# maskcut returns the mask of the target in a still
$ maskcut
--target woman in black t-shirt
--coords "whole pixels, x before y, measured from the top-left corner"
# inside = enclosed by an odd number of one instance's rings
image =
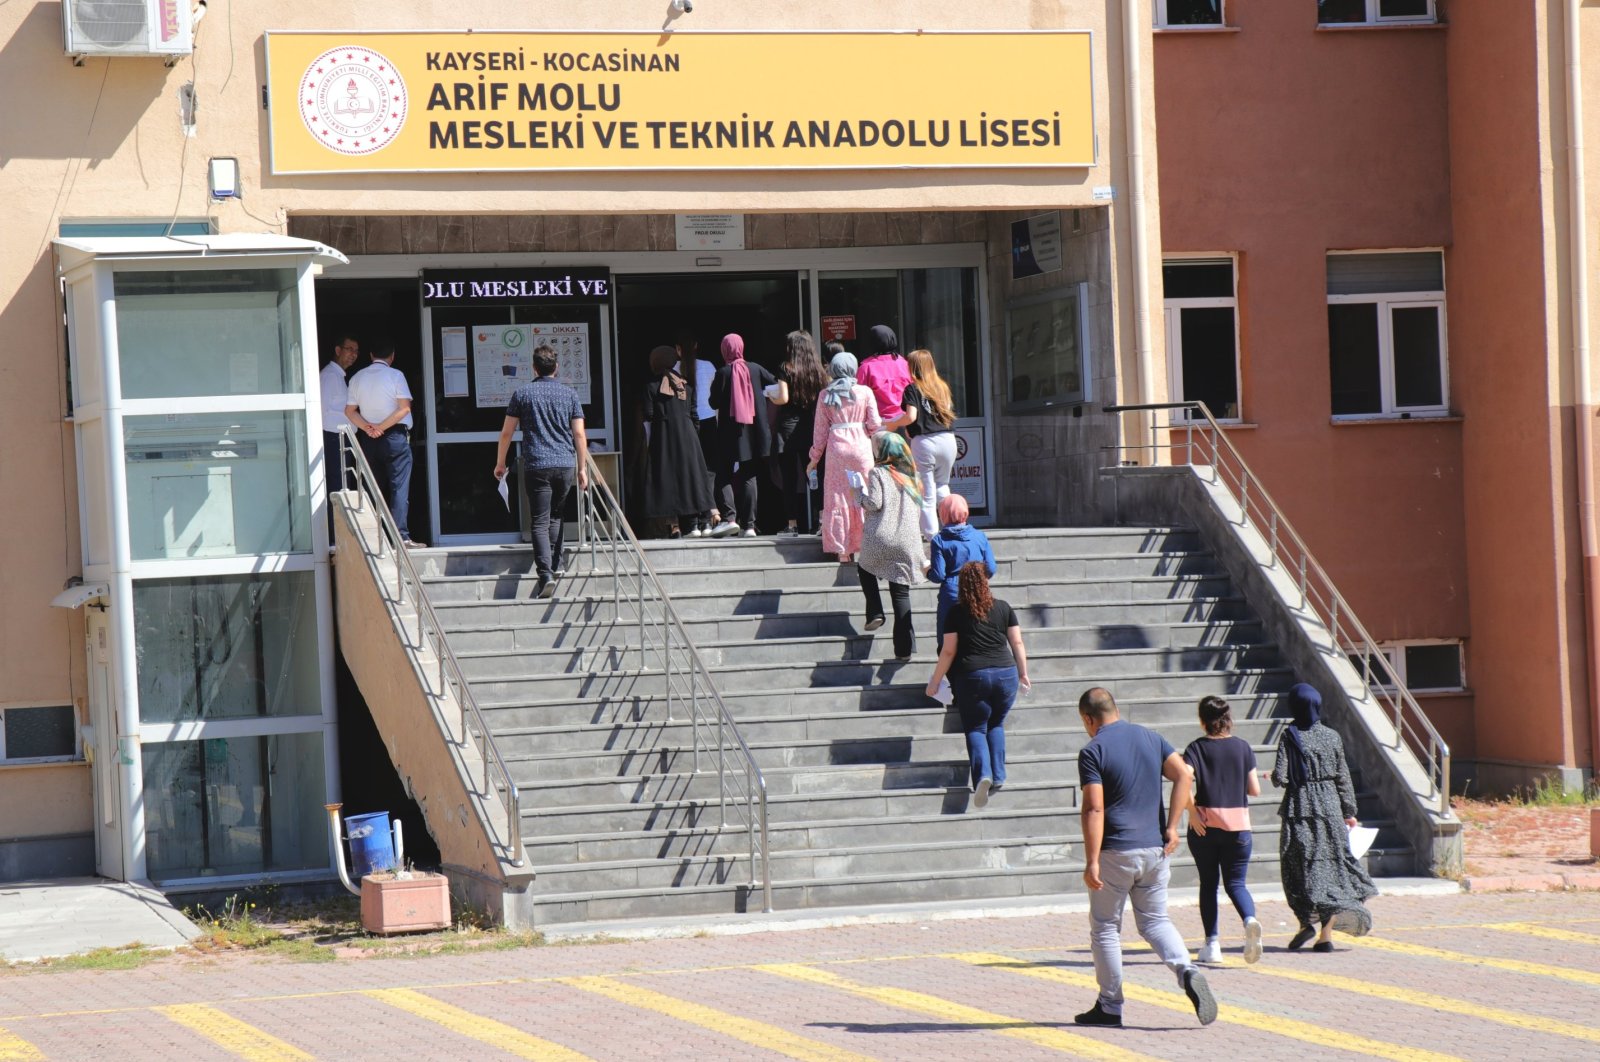
[[[1204,964],[1223,962],[1218,930],[1218,884],[1222,882],[1246,929],[1243,957],[1248,964],[1261,958],[1261,929],[1246,879],[1253,844],[1248,799],[1261,793],[1253,748],[1246,740],[1232,735],[1231,712],[1227,701],[1212,694],[1198,702],[1199,719],[1206,736],[1189,743],[1183,756],[1195,782],[1189,816],[1188,846],[1196,862],[1199,879],[1200,912],[1206,939],[1197,959]]]
[[[1025,693],[1030,689],[1024,645],[1015,612],[1007,602],[991,597],[987,569],[981,560],[964,564],[959,574],[959,597],[949,613],[938,660],[926,691],[928,696],[936,698],[940,680],[948,674],[966,737],[970,760],[974,807],[985,807],[990,792],[1000,790],[1006,779],[1004,722],[1020,689]]]

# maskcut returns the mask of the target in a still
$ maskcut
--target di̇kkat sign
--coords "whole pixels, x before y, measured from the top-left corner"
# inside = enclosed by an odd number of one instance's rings
[[[977,33],[720,33],[688,34],[500,33],[268,33],[267,38],[270,156],[274,174],[549,170],[972,167],[1090,167],[1095,161],[1091,36],[1087,31]],[[811,71],[816,76],[783,76],[782,71]]]

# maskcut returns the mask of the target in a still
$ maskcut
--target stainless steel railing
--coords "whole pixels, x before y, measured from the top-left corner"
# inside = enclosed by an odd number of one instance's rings
[[[448,738],[464,748],[474,742],[485,765],[486,787],[497,796],[506,816],[507,835],[499,840],[499,846],[513,865],[520,867],[526,864],[521,828],[519,792],[493,738],[425,590],[424,584],[401,538],[388,505],[351,427],[340,430],[340,447],[344,473],[342,487],[356,492],[360,511],[370,506],[379,524],[377,548],[379,558],[392,551],[395,558],[394,600],[398,604],[410,599],[416,616],[416,645],[431,647],[438,662],[440,687],[451,689],[462,709],[463,730],[459,740],[447,733]]]
[[[1329,630],[1335,646],[1345,652],[1359,671],[1368,692],[1384,708],[1401,740],[1424,769],[1439,812],[1449,812],[1450,750],[1369,633],[1203,402],[1187,402],[1107,406],[1104,411],[1124,418],[1123,444],[1112,448],[1125,455],[1144,455],[1150,464],[1171,464],[1210,469],[1210,475],[1233,495],[1247,522],[1254,523],[1267,539],[1275,563],[1292,576],[1301,598],[1301,607],[1314,613]],[[1144,434],[1127,431],[1127,414],[1149,414],[1148,444],[1126,441]],[[1161,412],[1194,411],[1203,419],[1161,420]],[[1142,463],[1125,459],[1121,463]]]
[[[692,769],[699,775],[703,753],[714,758],[718,781],[717,803],[720,827],[727,828],[731,812],[748,835],[751,889],[760,883],[763,912],[772,912],[767,786],[763,775],[660,580],[631,529],[619,503],[591,457],[587,464],[589,489],[578,492],[578,540],[575,557],[587,557],[589,573],[611,578],[613,616],[620,625],[627,607],[638,623],[638,661],[641,671],[649,669],[653,661],[664,677],[666,719],[673,722],[677,705],[687,705],[692,741]],[[625,665],[631,646],[617,663]]]

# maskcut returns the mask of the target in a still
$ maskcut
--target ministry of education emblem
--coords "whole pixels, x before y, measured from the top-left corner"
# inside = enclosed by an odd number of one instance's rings
[[[328,50],[310,63],[301,81],[298,108],[308,130],[322,146],[345,155],[367,155],[382,149],[397,137],[407,117],[407,94],[403,80],[387,58],[368,48],[350,46]]]

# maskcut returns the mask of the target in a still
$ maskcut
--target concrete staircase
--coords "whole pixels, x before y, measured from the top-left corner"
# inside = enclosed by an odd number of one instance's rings
[[[908,665],[893,662],[888,627],[865,636],[855,569],[823,557],[817,539],[687,540],[648,545],[649,556],[763,770],[768,785],[774,901],[778,909],[1074,893],[1082,889],[1075,756],[1086,740],[1076,712],[1076,698],[1088,685],[1107,685],[1128,719],[1159,729],[1178,749],[1198,734],[1194,704],[1208,692],[1229,697],[1240,735],[1254,743],[1265,775],[1283,718],[1281,693],[1296,681],[1221,567],[1192,531],[1168,528],[1101,528],[991,532],[999,564],[995,593],[1014,604],[1024,627],[1034,688],[1007,720],[1009,782],[984,811],[970,809],[964,741],[957,716],[922,695],[934,656],[932,586],[914,589],[919,652]],[[522,832],[534,869],[535,924],[756,910],[744,828],[718,821],[715,772],[694,773],[688,722],[666,720],[663,674],[640,663],[638,622],[625,607],[618,618],[610,577],[575,557],[553,600],[532,601],[531,556],[525,548],[479,547],[418,552],[429,594],[522,795]],[[1383,828],[1369,864],[1375,873],[1412,873],[1414,855],[1369,794],[1362,793],[1362,819]],[[1277,792],[1269,789],[1254,807],[1256,879],[1277,880]],[[1180,849],[1174,880],[1193,882],[1193,867]]]

